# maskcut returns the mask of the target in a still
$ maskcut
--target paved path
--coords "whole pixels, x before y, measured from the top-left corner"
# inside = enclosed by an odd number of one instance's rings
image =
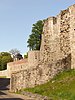
[[[35,100],[33,99],[32,99],[23,95],[11,93],[9,92],[9,88],[10,80],[5,78],[0,78],[0,100]]]

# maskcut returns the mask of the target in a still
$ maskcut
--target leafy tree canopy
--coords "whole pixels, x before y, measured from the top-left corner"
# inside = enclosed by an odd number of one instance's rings
[[[24,53],[24,57],[25,59],[28,58],[28,51],[25,55]]]
[[[32,34],[30,36],[29,34],[29,38],[27,42],[28,44],[29,49],[32,50],[39,50],[40,49],[41,41],[41,35],[43,31],[43,22],[44,21],[41,20],[37,21],[34,25],[33,23],[32,30]]]
[[[13,61],[13,60],[10,53],[6,52],[1,52],[0,55],[0,70],[4,70],[7,69],[7,63]]]

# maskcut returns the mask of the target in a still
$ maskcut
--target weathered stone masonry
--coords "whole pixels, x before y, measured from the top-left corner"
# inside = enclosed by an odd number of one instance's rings
[[[42,37],[41,49],[40,50],[37,54],[33,51],[28,55],[32,55],[28,57],[29,61],[30,62],[28,62],[30,66],[28,69],[18,71],[11,74],[11,88],[10,86],[11,91],[16,91],[22,89],[22,88],[33,87],[39,84],[42,84],[46,82],[52,78],[59,72],[63,71],[64,70],[71,69],[75,68],[75,5],[71,6],[67,9],[60,12],[60,14],[55,17],[53,17],[47,18],[44,24],[43,32]],[[34,61],[33,59],[34,56]]]

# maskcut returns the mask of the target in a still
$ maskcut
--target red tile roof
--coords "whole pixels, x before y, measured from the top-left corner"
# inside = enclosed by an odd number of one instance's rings
[[[6,63],[11,66],[14,65],[24,64],[28,62],[28,59],[22,59],[17,61]]]

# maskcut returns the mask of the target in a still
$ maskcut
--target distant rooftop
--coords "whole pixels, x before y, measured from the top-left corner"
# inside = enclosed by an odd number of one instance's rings
[[[11,62],[10,62],[7,64],[12,66],[15,65],[24,64],[28,62],[28,59],[22,59],[17,61]]]

